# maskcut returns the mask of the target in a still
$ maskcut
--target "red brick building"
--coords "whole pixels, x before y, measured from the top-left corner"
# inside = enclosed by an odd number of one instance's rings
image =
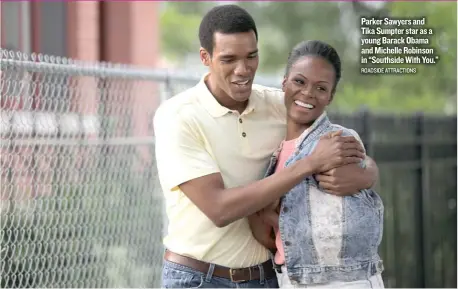
[[[81,60],[110,62],[130,64],[153,68],[159,63],[159,10],[160,2],[144,1],[72,1],[7,1],[1,2],[1,47],[29,53],[33,52]],[[72,85],[85,93],[63,94],[49,96],[43,95],[40,91],[40,80],[36,80],[35,92],[30,96],[21,91],[10,91],[0,98],[0,113],[2,117],[0,124],[0,134],[7,139],[16,133],[16,138],[34,138],[33,126],[36,134],[49,139],[58,138],[57,131],[69,138],[78,137],[97,139],[100,117],[98,107],[101,101],[96,89],[97,81],[94,77],[72,76]],[[132,130],[128,132],[121,127],[120,132],[107,136],[114,138],[139,138],[151,136],[152,132],[148,125],[159,101],[156,83],[136,81],[122,87],[110,82],[107,87],[112,91],[106,102],[108,109],[103,115],[119,119],[121,124],[127,120],[132,123]],[[13,152],[12,148],[2,147],[1,154],[5,156],[0,166],[14,170],[13,177],[1,188],[0,199],[10,199],[13,191],[28,192],[33,195],[49,195],[52,171],[56,169],[50,157],[56,147],[43,144],[38,152],[34,152],[33,146],[17,146]],[[82,160],[90,159],[91,150],[87,148],[77,148],[71,153],[76,161],[75,168],[82,167],[88,168]],[[147,164],[152,160],[146,146],[136,146],[137,153]],[[41,174],[33,174],[29,159],[36,159],[34,166]],[[57,98],[61,106],[48,105]],[[51,84],[57,84],[57,80],[51,79]],[[16,78],[7,81],[22,81]],[[132,114],[126,115],[127,108]],[[7,180],[5,174],[1,180]],[[39,127],[43,133],[37,132]]]
[[[159,50],[159,34],[158,23],[160,2],[146,1],[68,1],[7,1],[1,3],[1,46],[14,48],[26,52],[36,52],[85,60],[117,62],[155,66],[158,60]]]

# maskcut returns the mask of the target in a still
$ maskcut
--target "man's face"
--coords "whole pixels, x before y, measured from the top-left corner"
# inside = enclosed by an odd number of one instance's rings
[[[213,92],[220,97],[229,98],[238,102],[245,102],[249,97],[251,93],[252,85],[259,62],[258,55],[257,41],[254,31],[249,32],[229,34],[218,33],[214,33],[214,43],[212,57],[205,49],[201,49],[200,53],[202,62],[210,68],[210,76],[212,79]]]

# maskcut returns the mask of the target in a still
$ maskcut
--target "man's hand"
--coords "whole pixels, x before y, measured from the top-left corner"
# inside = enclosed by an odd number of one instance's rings
[[[342,130],[329,133],[321,137],[316,147],[310,155],[309,157],[313,164],[316,173],[325,172],[338,167],[350,164],[355,164],[361,162],[365,156],[363,147],[355,137],[351,136],[341,136]]]
[[[361,190],[370,188],[376,181],[378,176],[378,171],[375,163],[368,156],[365,162],[371,165],[364,168],[361,167],[357,164],[352,164],[339,167],[316,175],[315,178],[318,181],[319,187],[332,194],[343,196],[355,194]]]
[[[253,235],[258,242],[268,249],[272,250],[276,249],[275,240],[275,236],[273,233],[273,226],[269,225],[268,223],[264,221],[263,216],[262,218],[260,214],[256,213],[248,217],[249,224]]]
[[[359,187],[356,183],[355,179],[359,177],[358,175],[364,174],[364,168],[362,168],[357,164],[350,164],[344,166],[338,167],[322,173],[315,176],[315,180],[316,179],[320,188],[331,194],[344,196],[349,195],[355,194],[359,191]]]

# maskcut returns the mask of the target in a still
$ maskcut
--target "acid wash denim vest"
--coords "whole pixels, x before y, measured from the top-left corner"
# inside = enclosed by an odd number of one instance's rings
[[[383,231],[383,203],[377,193],[370,189],[363,190],[354,195],[342,197],[332,195],[318,189],[317,182],[314,177],[310,175],[297,185],[282,198],[279,222],[280,232],[285,254],[285,260],[287,272],[292,284],[308,284],[325,283],[333,281],[347,282],[366,279],[383,271],[383,263],[378,253],[378,248],[381,242]],[[353,135],[352,130],[331,123],[325,113],[297,140],[295,154],[286,161],[286,167],[310,154],[317,144],[321,136],[331,131],[343,130],[342,135]],[[273,155],[265,177],[274,173],[280,148]],[[360,164],[364,167],[364,161]]]

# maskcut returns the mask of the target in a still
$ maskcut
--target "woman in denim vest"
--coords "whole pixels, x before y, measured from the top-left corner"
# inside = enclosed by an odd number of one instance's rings
[[[384,288],[382,277],[383,265],[378,252],[383,230],[383,204],[381,198],[371,189],[361,191],[349,196],[342,197],[329,194],[320,185],[320,180],[311,175],[296,186],[277,203],[263,210],[259,214],[266,222],[273,226],[276,234],[276,247],[275,263],[278,267],[278,278],[281,288],[317,287],[352,288]],[[307,41],[297,45],[290,54],[283,83],[283,88],[288,115],[287,122],[287,135],[277,152],[273,156],[266,177],[310,155],[320,138],[329,138],[335,135],[352,135],[360,140],[356,132],[330,122],[324,109],[331,103],[341,76],[341,64],[339,56],[333,47],[320,41]],[[327,171],[332,168],[317,168],[316,174]],[[364,161],[359,165],[364,166]]]

